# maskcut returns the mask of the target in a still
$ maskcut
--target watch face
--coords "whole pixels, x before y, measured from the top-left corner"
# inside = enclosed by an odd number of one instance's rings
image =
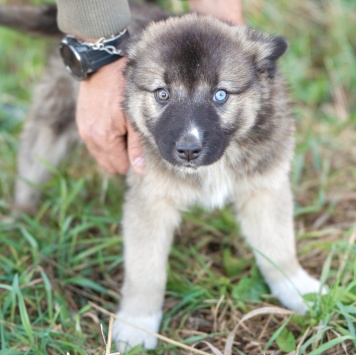
[[[104,50],[101,48],[94,48],[93,44],[88,44],[77,39],[71,36],[66,36],[62,41],[60,45],[60,53],[68,72],[77,80],[84,80],[88,78],[88,76],[103,66],[113,62],[122,57],[119,53],[112,53],[108,50]],[[109,46],[116,44],[111,41],[105,42]]]
[[[86,73],[83,67],[83,63],[82,63],[80,55],[78,53],[75,48],[68,43],[63,43],[62,41],[60,48],[60,53],[65,65],[67,70],[78,80],[82,80],[86,78]]]

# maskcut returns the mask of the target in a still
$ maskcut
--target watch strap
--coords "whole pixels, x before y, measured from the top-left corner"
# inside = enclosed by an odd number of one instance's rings
[[[123,56],[122,51],[119,47],[129,36],[127,29],[125,29],[117,35],[116,36],[112,36],[108,38],[103,37],[98,40],[99,41],[93,42],[81,42],[85,45],[95,50],[108,52],[106,53],[113,55],[118,55]]]
[[[102,38],[96,42],[91,43],[87,42],[82,43],[92,49],[92,51],[88,51],[87,54],[89,62],[90,72],[94,72],[100,68],[117,60],[123,56],[123,53],[119,46],[129,37],[128,31],[126,29],[118,35],[114,37],[108,38]]]

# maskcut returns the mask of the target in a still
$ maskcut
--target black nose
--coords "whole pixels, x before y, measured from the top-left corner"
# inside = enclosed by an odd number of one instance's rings
[[[197,159],[202,149],[202,145],[201,144],[193,143],[180,143],[182,144],[177,144],[176,149],[180,158],[188,161],[188,162],[192,160]]]

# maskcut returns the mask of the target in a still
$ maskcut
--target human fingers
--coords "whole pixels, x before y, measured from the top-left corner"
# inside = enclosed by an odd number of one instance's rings
[[[101,167],[111,174],[126,174],[128,170],[129,166],[129,161],[127,149],[127,141],[126,136],[122,136],[120,132],[115,135],[107,135],[105,140],[100,136],[97,140],[95,132],[90,139],[86,144],[91,154]]]
[[[129,122],[127,124],[128,136],[127,143],[128,155],[130,163],[133,169],[136,173],[141,174],[144,172],[144,159],[142,155],[141,137],[139,133],[135,130]]]

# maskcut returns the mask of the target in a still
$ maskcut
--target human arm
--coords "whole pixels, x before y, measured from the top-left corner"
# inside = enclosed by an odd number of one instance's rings
[[[114,34],[120,33],[123,29],[127,28],[131,18],[128,0],[107,0],[103,1],[93,0],[57,0],[58,12],[58,24],[61,31],[72,35],[76,37],[90,39],[97,39],[103,37],[108,37]]]
[[[126,63],[125,59],[121,59],[101,68],[87,80],[81,81],[77,101],[76,119],[79,133],[91,154],[96,159],[100,166],[110,173],[126,173],[130,163],[138,173],[142,171],[142,162],[139,135],[128,124],[121,105],[123,97],[124,81],[122,70]],[[127,0],[108,0],[104,2],[93,0],[57,0],[58,8],[58,21],[60,29],[64,32],[87,41],[95,41],[100,38],[119,33],[127,26],[130,20],[130,13]]]
[[[228,21],[234,24],[238,25],[242,25],[243,23],[242,0],[226,0],[222,1],[210,0],[189,0],[189,4],[190,10],[195,11],[202,14],[211,15],[218,18],[222,20]]]

